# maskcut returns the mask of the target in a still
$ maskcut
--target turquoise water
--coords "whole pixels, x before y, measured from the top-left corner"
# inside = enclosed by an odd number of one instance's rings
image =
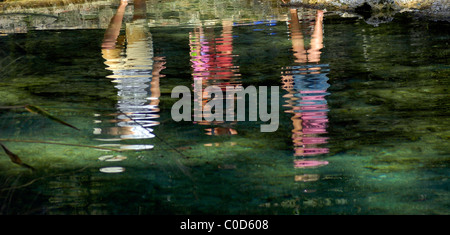
[[[265,14],[236,19],[203,14],[198,21],[175,24],[160,19],[158,14],[149,12],[146,19],[133,19],[128,11],[120,25],[120,36],[111,41],[104,39],[106,28],[86,29],[34,30],[0,37],[1,70],[0,81],[0,142],[35,171],[13,164],[3,151],[0,155],[0,214],[267,214],[449,214],[449,103],[448,22],[417,19],[407,14],[397,14],[392,21],[374,26],[359,18],[343,18],[333,13],[314,10],[280,8],[277,16]],[[196,81],[201,81],[201,87],[235,85],[280,88],[277,98],[268,93],[269,100],[278,100],[279,127],[275,132],[260,132],[263,121],[195,121],[195,107],[206,107],[208,98],[194,99]],[[193,93],[190,120],[175,122],[170,111],[179,99],[170,97],[172,89],[180,85],[189,88]],[[36,105],[81,130],[76,130],[19,107],[28,104]],[[173,19],[174,12],[162,12],[163,19]],[[109,7],[115,13],[117,4]]]

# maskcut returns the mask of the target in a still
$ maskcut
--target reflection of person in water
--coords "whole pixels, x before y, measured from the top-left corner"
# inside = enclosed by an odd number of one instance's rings
[[[149,31],[146,19],[146,4],[145,0],[134,0],[134,13],[132,21],[126,24],[126,31],[125,35],[120,35],[120,32],[126,8],[128,4],[126,0],[122,0],[105,33],[102,45],[102,52],[105,63],[113,74],[109,76],[117,86],[119,99],[118,103],[117,126],[107,130],[103,130],[106,134],[117,135],[122,139],[142,139],[154,137],[149,127],[158,125],[157,119],[159,110],[158,106],[160,93],[159,86],[160,71],[165,68],[163,58],[159,58],[153,57],[153,52],[152,37]]]
[[[233,65],[233,61],[232,28],[232,22],[224,20],[222,23],[222,32],[221,36],[216,37],[214,33],[214,27],[204,27],[202,26],[195,28],[194,32],[190,34],[191,62],[192,64],[194,82],[201,82],[202,88],[196,96],[202,98],[194,101],[199,103],[199,107],[206,107],[208,99],[204,98],[208,95],[204,88],[214,85],[220,87],[225,94],[226,86],[235,86],[239,84],[237,80],[237,67]],[[217,121],[211,122],[204,120],[196,123],[203,125],[211,125],[211,128],[206,129],[206,135],[234,135],[238,132],[230,126],[234,123],[229,123]],[[224,97],[224,104],[226,99],[234,99],[234,97]]]
[[[323,45],[323,11],[318,10],[316,14],[313,26],[313,31],[310,42],[310,48],[306,45],[300,21],[299,21],[297,9],[290,9],[290,15],[291,17],[290,26],[292,45],[296,65],[292,66],[286,70],[282,77],[283,87],[289,93],[284,97],[288,98],[288,106],[293,109],[288,111],[295,115],[291,118],[294,127],[292,136],[295,152],[295,156],[304,157],[327,153],[329,149],[318,146],[327,142],[327,138],[319,135],[326,133],[327,117],[327,103],[324,97],[328,94],[326,91],[329,86],[326,75],[328,70],[328,65],[324,64],[320,64],[320,56]],[[326,164],[328,162],[310,159],[295,160],[295,167],[312,167]]]

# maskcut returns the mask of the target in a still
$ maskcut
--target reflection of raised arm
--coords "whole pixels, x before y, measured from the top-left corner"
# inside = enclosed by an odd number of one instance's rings
[[[105,49],[113,49],[115,46],[118,35],[119,35],[122,24],[123,17],[125,12],[125,9],[128,3],[127,0],[121,0],[121,1],[116,13],[111,20],[109,25],[105,33],[104,38],[102,44],[102,48]]]

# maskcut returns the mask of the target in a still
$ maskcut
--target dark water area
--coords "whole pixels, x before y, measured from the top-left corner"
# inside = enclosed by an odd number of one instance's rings
[[[449,214],[449,64],[449,22],[416,19],[407,13],[397,14],[392,21],[374,26],[357,17],[344,18],[333,13],[301,8],[283,8],[284,20],[268,15],[257,20],[203,19],[201,23],[172,25],[148,24],[155,16],[147,13],[148,19],[127,17],[118,24],[119,36],[105,29],[30,30],[26,33],[8,34],[0,37],[0,142],[36,170],[32,171],[11,162],[6,154],[0,153],[0,214],[90,215],[97,214],[134,214],[145,215],[166,214],[189,215],[195,214],[244,215],[299,215]],[[205,88],[213,86],[222,90],[227,86],[253,88],[260,94],[263,87],[269,88],[265,96],[258,96],[257,105],[246,95],[245,120],[237,120],[239,113],[231,113],[232,120],[208,120],[214,112],[198,113],[196,108],[207,110],[218,93]],[[279,121],[276,131],[262,132],[260,127],[275,120],[262,120],[259,112],[256,121],[248,119],[264,97],[278,105],[268,108],[276,113]],[[192,93],[188,120],[175,121],[172,112],[180,99],[171,92],[178,86],[186,87]],[[27,104],[35,105],[80,129],[78,131],[20,107]],[[221,101],[240,101],[224,94]],[[279,94],[270,93],[270,87],[276,87]]]

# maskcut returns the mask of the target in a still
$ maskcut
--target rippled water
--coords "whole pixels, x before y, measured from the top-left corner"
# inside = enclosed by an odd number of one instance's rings
[[[392,21],[374,26],[359,18],[343,18],[334,13],[308,9],[252,5],[234,6],[227,1],[214,1],[216,11],[196,8],[197,1],[187,5],[180,1],[170,1],[142,12],[137,4],[128,4],[122,18],[117,5],[107,5],[111,13],[105,26],[92,29],[65,29],[37,30],[27,29],[25,33],[8,33],[0,38],[0,107],[0,142],[36,171],[13,164],[5,154],[0,154],[0,214],[448,214],[449,112],[448,92],[449,78],[448,50],[449,23],[419,20],[407,14],[396,15]],[[171,111],[181,97],[172,97],[172,89],[178,86],[188,87],[192,93],[189,112],[189,120],[174,121]],[[275,132],[261,132],[260,127],[273,120],[260,120],[260,98],[277,101],[279,124]],[[280,92],[276,98],[270,91],[264,96],[257,96],[257,106],[250,95],[242,97],[225,94],[226,87],[241,88],[254,87],[256,91],[273,86]],[[55,116],[77,127],[79,131],[22,108],[26,103],[38,106]],[[244,121],[226,102],[238,104],[243,98],[246,104]],[[230,115],[218,121],[217,113]],[[253,114],[259,118],[255,121],[250,120]],[[214,85],[219,90],[207,90]]]

